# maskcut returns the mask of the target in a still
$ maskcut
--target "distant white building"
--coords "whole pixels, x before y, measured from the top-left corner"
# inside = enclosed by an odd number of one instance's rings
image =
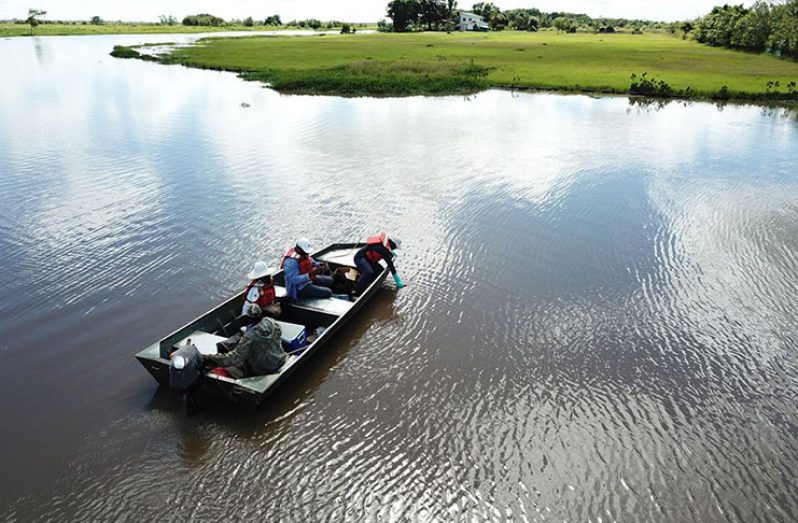
[[[463,31],[489,31],[489,26],[482,16],[468,12],[460,12],[458,22],[458,30]]]

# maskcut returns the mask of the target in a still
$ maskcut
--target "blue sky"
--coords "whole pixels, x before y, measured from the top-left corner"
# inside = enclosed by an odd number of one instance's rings
[[[96,14],[107,20],[146,21],[156,21],[159,15],[173,15],[180,18],[188,14],[207,12],[229,19],[246,17],[263,18],[271,14],[280,14],[284,21],[309,17],[355,21],[375,21],[384,16],[387,0],[151,0],[140,0],[133,2],[112,2],[97,0],[0,0],[0,19],[24,18],[29,7],[47,10],[49,19],[87,19]],[[522,7],[536,7],[544,11],[559,11],[582,12],[594,16],[640,18],[671,21],[692,18],[705,14],[715,5],[725,3],[719,0],[535,0],[496,0],[492,2],[503,9]],[[474,0],[459,0],[459,8],[470,8]]]

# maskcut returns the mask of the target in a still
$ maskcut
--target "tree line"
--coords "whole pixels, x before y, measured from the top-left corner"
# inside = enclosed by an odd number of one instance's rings
[[[261,21],[248,17],[242,20],[234,19],[226,21],[220,17],[205,13],[206,14],[189,15],[182,20],[182,24],[188,26],[200,26],[219,27],[227,25],[242,25],[248,27],[258,26],[271,27],[294,27],[302,29],[330,29],[347,27],[347,32],[354,32],[354,27],[365,27],[367,24],[357,24],[335,20],[323,21],[313,18],[301,20],[294,20],[284,23],[278,14],[269,16]]]
[[[643,28],[666,28],[664,23],[618,18],[600,18],[594,19],[585,14],[562,12],[544,12],[536,8],[521,8],[502,11],[499,7],[490,2],[480,2],[473,5],[470,10],[458,8],[456,0],[392,0],[387,5],[386,15],[392,22],[380,21],[377,28],[383,31],[403,32],[423,30],[430,31],[451,30],[454,26],[459,13],[465,11],[480,15],[493,31],[509,30],[532,31],[543,28],[552,28],[564,32],[574,32],[578,29],[594,30],[596,32],[615,32],[615,28],[628,28],[633,31],[639,31]]]
[[[697,20],[694,25],[693,36],[698,42],[710,45],[757,52],[767,51],[777,55],[798,58],[798,0],[788,0],[784,3],[757,2],[750,8],[746,8],[742,5],[729,5],[717,6],[707,15]]]

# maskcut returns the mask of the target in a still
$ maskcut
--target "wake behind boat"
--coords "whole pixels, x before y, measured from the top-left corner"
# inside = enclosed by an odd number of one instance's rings
[[[276,373],[235,379],[206,370],[199,385],[200,392],[225,399],[248,408],[254,408],[259,404],[317,351],[350,319],[367,304],[386,278],[389,269],[380,264],[382,269],[365,289],[353,301],[336,298],[303,298],[296,300],[287,300],[283,303],[281,316],[276,323],[280,325],[283,335],[283,345],[288,355],[282,367]],[[170,382],[170,355],[189,342],[195,346],[202,355],[216,354],[218,343],[241,331],[243,325],[240,313],[245,302],[245,292],[242,292],[138,353],[136,357],[158,382],[168,386]],[[335,243],[317,252],[312,257],[317,261],[326,263],[331,271],[354,269],[356,265],[354,258],[357,251],[367,243]],[[277,299],[286,298],[285,271],[281,270],[273,275]],[[303,344],[306,333],[320,333],[309,343]]]

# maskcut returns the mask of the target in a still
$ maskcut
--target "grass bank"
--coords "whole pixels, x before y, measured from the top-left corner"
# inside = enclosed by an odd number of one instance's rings
[[[155,24],[106,22],[102,24],[94,25],[81,22],[73,23],[45,23],[38,26],[33,32],[33,36],[67,36],[117,34],[157,34],[200,33],[234,31],[264,31],[297,30],[297,27],[276,27],[233,25],[228,25],[216,27]],[[12,23],[0,23],[0,37],[17,36],[30,36],[31,32],[29,25]]]
[[[204,40],[196,45],[177,49],[160,60],[164,63],[179,63],[187,66],[239,72],[246,79],[268,82],[278,91],[287,92],[352,95],[405,95],[471,92],[490,87],[505,87],[612,93],[631,93],[698,98],[797,100],[798,92],[787,85],[798,80],[798,63],[773,57],[709,47],[663,34],[559,34],[552,32],[529,33],[508,31],[499,33],[437,33],[332,35],[313,37],[276,36],[228,39],[218,38]],[[631,81],[631,74],[638,74],[637,80]],[[647,75],[641,82],[640,75],[645,71]]]

